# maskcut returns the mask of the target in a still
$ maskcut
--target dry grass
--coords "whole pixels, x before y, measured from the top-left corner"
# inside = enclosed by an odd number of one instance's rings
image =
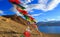
[[[27,27],[27,25],[24,25],[21,23],[17,23],[19,22],[14,21],[9,18],[1,17],[0,15],[0,37],[20,37],[20,35],[24,32]],[[32,33],[30,34],[32,34],[31,37],[60,37],[60,34],[45,34],[40,32],[40,34],[35,30],[33,29],[35,28],[31,28]],[[26,24],[27,24],[27,21],[20,18],[20,20],[21,20]],[[31,26],[30,25],[30,27],[31,27]]]

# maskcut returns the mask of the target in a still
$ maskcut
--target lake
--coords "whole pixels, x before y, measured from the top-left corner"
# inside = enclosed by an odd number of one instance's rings
[[[56,34],[60,34],[60,26],[38,26],[38,29],[42,32],[47,33]]]

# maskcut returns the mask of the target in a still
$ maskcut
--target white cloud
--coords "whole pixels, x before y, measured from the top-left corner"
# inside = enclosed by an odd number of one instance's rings
[[[39,10],[48,11],[52,10],[57,7],[60,2],[60,0],[53,0],[50,3],[47,4],[48,0],[39,0],[38,4],[31,4],[31,5],[27,5],[27,7],[26,7],[27,9],[26,10],[39,9]],[[47,4],[47,5],[46,5]]]
[[[47,18],[43,20],[44,22],[53,21],[60,21],[58,19],[54,18]]]
[[[25,0],[25,2],[22,1],[23,2],[23,6],[27,8],[25,9],[26,11],[32,11],[32,9],[38,9],[38,10],[42,10],[42,11],[49,11],[52,10],[57,7],[60,2],[60,0],[52,0],[50,3],[47,4],[48,0],[38,0],[38,4],[30,4],[30,5],[27,5],[27,3],[31,2],[31,1],[33,1],[33,0]],[[15,8],[12,10],[15,11],[17,13],[17,15],[20,15],[20,13]],[[38,16],[42,14],[34,14],[32,16]],[[47,5],[46,4],[47,4]]]
[[[38,0],[38,3],[45,4],[47,4],[48,0]]]
[[[23,0],[25,1],[21,0],[20,1],[24,4],[26,4],[32,2],[34,0]]]
[[[57,7],[60,2],[60,0],[54,0],[48,4],[47,9],[48,10],[52,10],[56,7]]]
[[[32,9],[30,12],[34,12]]]
[[[34,0],[32,0],[27,0],[27,2],[30,2]]]
[[[38,14],[33,14],[30,16],[39,16],[44,13],[40,13]]]
[[[18,12],[15,7],[13,7],[9,9],[14,12],[19,16],[24,16]],[[29,16],[38,16],[44,13],[40,13],[38,14],[33,14]],[[32,9],[31,12],[33,12]]]
[[[43,20],[45,21],[60,21],[60,16],[55,17],[57,18],[49,18]]]
[[[44,22],[53,21],[58,21],[56,19],[52,18],[48,18],[43,20]]]
[[[17,16],[24,16],[17,11],[15,6],[9,9],[17,14]]]
[[[4,14],[4,11],[0,10],[0,14]]]
[[[55,19],[47,19],[47,21],[53,21],[57,19]]]

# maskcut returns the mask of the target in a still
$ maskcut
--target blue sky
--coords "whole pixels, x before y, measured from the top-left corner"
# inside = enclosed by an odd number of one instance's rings
[[[53,9],[49,9],[51,10],[44,11],[45,9],[43,11],[43,7],[42,9],[34,9],[31,11],[29,11],[29,15],[30,14],[38,21],[36,22],[43,21],[47,21],[56,20],[60,20],[60,3]],[[17,14],[9,9],[12,8],[14,6],[7,0],[0,0],[0,15],[8,15]],[[28,5],[33,4],[37,4],[38,2],[38,0],[34,0],[31,2],[26,4]],[[48,2],[49,3],[53,0],[48,0],[47,4],[48,5],[49,5]],[[53,5],[51,8],[54,7]],[[30,1],[31,1],[32,0],[30,0]],[[54,1],[54,3],[55,3],[55,2]],[[42,4],[42,3],[41,2],[41,4]],[[38,7],[39,7],[39,6],[38,5]]]
[[[40,22],[40,21],[53,21],[53,20],[60,20],[60,2],[59,2],[60,0],[48,0],[48,2],[46,3],[47,0],[43,2],[42,0],[41,3],[39,3],[39,5],[35,5],[38,6],[38,8],[35,7],[34,8],[37,8],[32,10],[28,11],[30,15],[31,14],[37,20],[37,22]],[[0,17],[1,15],[13,15],[13,14],[16,14],[16,12],[10,10],[13,6],[10,2],[8,2],[8,0],[0,0]],[[49,27],[41,27],[39,26],[39,29],[41,32],[45,32],[45,33],[48,32],[49,33],[50,32],[50,33],[54,33],[55,32],[55,33],[60,33],[59,31],[60,31],[59,29],[60,29],[60,27],[53,27],[52,26],[51,27],[49,26]],[[32,2],[30,2],[31,0],[29,1],[30,3],[27,3],[27,5],[33,4],[33,5],[38,3],[38,0],[34,0]],[[42,5],[45,5],[45,3],[46,3],[46,5],[48,5],[47,8],[44,8],[45,6]],[[53,1],[51,2],[51,1]],[[43,4],[41,5],[41,4]],[[24,0],[23,1],[24,1]],[[58,2],[59,2],[59,3]],[[50,4],[49,3],[50,3]],[[57,4],[58,3],[58,4]],[[53,5],[52,5],[53,4]],[[43,6],[43,7],[42,6]],[[32,7],[33,8],[33,7]],[[56,31],[57,30],[57,31]]]

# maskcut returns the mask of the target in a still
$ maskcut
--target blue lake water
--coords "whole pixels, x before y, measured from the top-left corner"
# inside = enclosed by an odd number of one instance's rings
[[[50,33],[55,34],[60,34],[60,26],[38,26],[38,28],[41,32],[45,33],[49,33],[52,34]]]

